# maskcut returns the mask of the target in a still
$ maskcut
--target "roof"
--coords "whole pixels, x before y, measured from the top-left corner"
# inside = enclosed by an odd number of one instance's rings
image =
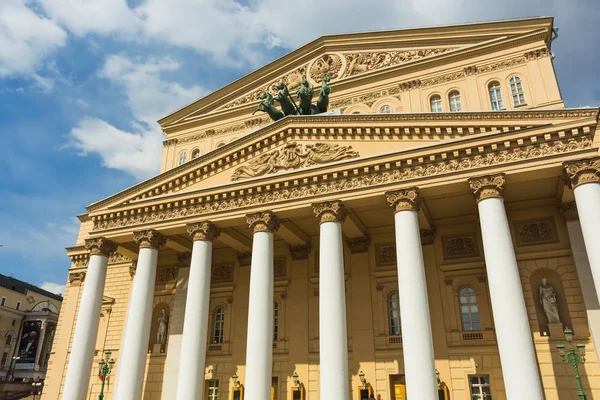
[[[28,290],[45,296],[61,302],[63,301],[63,296],[55,294],[23,281],[7,276],[0,274],[0,286],[20,293],[27,294]]]

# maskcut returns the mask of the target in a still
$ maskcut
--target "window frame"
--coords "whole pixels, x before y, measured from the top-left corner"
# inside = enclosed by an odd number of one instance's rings
[[[388,294],[387,299],[387,307],[388,333],[389,336],[402,336],[401,323],[400,307],[399,290],[393,290]],[[394,333],[393,330],[394,325],[393,320],[397,320],[397,329],[398,333]],[[392,308],[392,302],[394,301],[393,296],[396,296],[397,307]],[[397,317],[392,316],[392,312],[397,309]]]
[[[438,94],[432,94],[429,98],[429,100],[430,112],[434,113],[432,112],[438,113],[443,112],[442,96]],[[435,110],[434,109],[434,104],[436,105]],[[439,110],[437,110],[437,106],[439,106]]]
[[[213,314],[213,319],[211,339],[211,344],[223,344],[225,336],[225,324],[226,312],[224,306],[218,305],[220,306],[215,307]],[[220,324],[220,330],[217,330],[217,324]],[[220,319],[218,320],[218,316]]]
[[[483,400],[492,400],[493,398],[492,388],[490,376],[489,374],[482,374],[480,375],[469,375],[467,376],[470,394],[470,399]],[[481,380],[484,376],[487,379],[487,383],[481,383]],[[478,388],[480,393],[474,393],[473,388]],[[477,378],[478,382],[474,384],[472,381],[472,378]],[[489,394],[484,392],[483,388],[489,388]]]
[[[457,292],[458,298],[458,303],[461,325],[461,330],[464,332],[474,332],[481,331],[481,314],[480,310],[479,301],[476,289],[469,285],[462,285]],[[468,317],[468,322],[463,318],[465,314],[462,309],[463,305],[469,308],[467,313]],[[462,300],[463,296],[462,292],[465,290],[469,290],[472,292],[467,292],[465,296],[467,298],[467,302],[463,303]],[[477,322],[473,322],[473,315],[477,315]],[[467,323],[471,329],[465,329],[465,323]],[[476,307],[476,312],[471,311],[473,306]],[[478,329],[474,329],[474,324],[478,324]],[[475,301],[472,303],[470,297],[474,297]]]
[[[201,153],[200,154],[200,149],[196,148],[197,149],[193,149],[191,153],[191,158],[192,160],[196,158],[200,157]]]
[[[218,400],[219,398],[220,384],[219,379],[208,379],[210,380],[206,380],[206,399],[209,400]],[[211,393],[211,389],[213,389],[213,393]],[[210,385],[212,384],[213,386]]]
[[[5,346],[12,346],[13,336],[13,334],[12,333],[8,333],[6,336],[5,342]]]
[[[385,113],[389,114],[392,113],[392,109],[391,105],[387,104],[382,104],[378,109],[378,113]],[[384,108],[388,111],[383,111],[384,109]]]
[[[523,83],[523,79],[518,75],[511,75],[508,79],[510,94],[513,107],[519,107],[527,105]],[[515,95],[518,101],[519,102],[515,102]],[[515,82],[513,87],[513,79]]]
[[[493,111],[497,111],[506,110],[504,103],[502,91],[502,86],[499,80],[495,79],[490,81],[487,85],[488,97],[492,110]],[[496,97],[496,99],[493,99],[492,94],[492,87],[494,90],[494,94]],[[499,94],[499,97],[496,96]],[[495,105],[496,102],[496,107]]]
[[[273,341],[276,342],[279,340],[279,330],[280,314],[279,316],[280,308],[280,304],[276,301],[274,301],[273,314]]]
[[[182,165],[187,162],[187,153],[185,150],[181,150],[178,156],[178,166]]]
[[[3,296],[0,301],[0,306],[5,306],[7,298],[8,297]]]
[[[22,302],[18,301],[17,300],[15,308],[16,310],[20,310],[21,304],[21,303]]]
[[[462,111],[462,102],[460,90],[454,89],[448,93],[448,99],[450,112],[458,112]],[[458,105],[458,107],[455,106]]]

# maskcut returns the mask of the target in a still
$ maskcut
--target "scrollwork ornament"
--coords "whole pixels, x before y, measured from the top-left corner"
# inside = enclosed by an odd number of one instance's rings
[[[73,272],[69,273],[68,280],[69,278],[69,283],[74,286],[82,284],[84,281],[86,276],[86,272],[82,271],[80,272]]]
[[[187,224],[187,231],[192,237],[194,241],[200,240],[201,241],[212,241],[218,237],[221,231],[216,225],[209,221],[202,221],[204,222],[199,222]]]
[[[417,187],[413,187],[415,188],[404,189],[393,191],[388,192],[385,194],[388,202],[393,207],[395,212],[406,211],[419,211],[418,200],[419,202],[419,191]]]
[[[139,248],[149,248],[158,249],[164,245],[167,241],[167,237],[156,230],[150,229],[151,230],[137,231],[133,233],[133,240],[138,244]]]
[[[261,232],[274,232],[280,227],[280,222],[277,216],[273,212],[269,211],[261,212],[246,215],[247,222],[253,230],[254,233]]]
[[[491,198],[503,198],[505,179],[505,174],[490,175],[474,178],[470,178],[468,181],[472,192],[477,202]]]
[[[560,203],[558,207],[558,210],[565,220],[576,220],[579,218],[577,209],[576,204],[575,202],[571,202],[567,203]]]
[[[320,218],[320,223],[331,222],[344,222],[347,215],[347,210],[342,202],[338,200],[324,202],[312,204],[313,210],[319,220]]]
[[[591,183],[600,183],[600,157],[596,157],[592,158],[566,162],[563,164],[566,181],[568,188],[574,189],[584,184]]]
[[[290,253],[293,260],[303,260],[308,259],[312,247],[310,243],[305,243],[307,244],[294,245],[290,245],[289,248]]]
[[[95,238],[85,239],[85,247],[90,253],[90,255],[99,255],[109,257],[111,253],[115,252],[117,248],[117,244],[105,238],[99,237],[101,238]]]

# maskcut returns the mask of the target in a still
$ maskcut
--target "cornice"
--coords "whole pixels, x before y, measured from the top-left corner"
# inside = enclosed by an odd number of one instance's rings
[[[191,181],[201,180],[202,176],[214,173],[215,171],[254,154],[271,145],[281,143],[296,135],[319,133],[330,135],[334,138],[346,135],[359,136],[389,136],[401,133],[414,135],[442,133],[442,129],[456,136],[464,136],[483,132],[481,123],[493,125],[499,129],[510,128],[526,120],[528,125],[532,124],[532,120],[538,120],[545,124],[550,120],[555,119],[598,118],[599,108],[587,109],[539,110],[480,112],[442,113],[371,114],[304,116],[288,116],[226,145],[109,197],[92,204],[87,207],[89,213],[138,193],[132,200],[151,197],[171,192]],[[410,124],[410,127],[390,127],[394,124]],[[339,130],[340,124],[353,126]],[[456,126],[456,121],[468,127]],[[417,123],[431,125],[418,127]],[[150,192],[140,192],[152,188]]]
[[[593,145],[590,136],[575,129],[549,133],[512,136],[498,134],[484,143],[474,140],[442,143],[427,149],[394,153],[367,160],[361,160],[342,163],[326,170],[303,170],[302,180],[294,173],[283,174],[267,182],[260,180],[242,181],[239,186],[214,188],[218,191],[200,191],[188,194],[185,199],[171,200],[164,199],[164,203],[145,207],[133,205],[129,209],[93,216],[94,232],[100,235],[103,231],[168,221],[186,220],[236,210],[243,212],[254,207],[292,201],[304,201],[310,204],[311,200],[330,194],[337,194],[343,199],[343,194],[365,189],[380,187],[383,193],[389,185],[419,181],[419,185],[430,178],[437,178],[469,170],[475,172],[485,168],[558,156],[565,154],[580,154]]]

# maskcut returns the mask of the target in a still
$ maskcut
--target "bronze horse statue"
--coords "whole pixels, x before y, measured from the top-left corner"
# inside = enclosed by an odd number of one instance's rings
[[[331,92],[331,88],[328,84],[331,78],[326,74],[322,77],[322,81],[321,90],[317,102],[317,108],[320,113],[326,112],[328,108],[329,100],[329,96]]]
[[[281,109],[285,116],[289,115],[293,115],[297,114],[297,109],[295,103],[292,103],[293,99],[290,97],[288,89],[285,83],[281,82],[276,88],[280,91],[275,95],[274,99],[280,103]]]
[[[297,96],[300,100],[300,104],[299,108],[300,110],[300,114],[305,115],[312,115],[312,110],[311,103],[313,98],[314,88],[310,86],[307,80],[305,74],[302,78],[300,89],[296,92]]]
[[[284,114],[280,111],[274,106],[274,97],[270,94],[265,92],[260,95],[260,98],[262,101],[252,115],[259,111],[267,113],[272,120],[276,121],[284,117]]]

